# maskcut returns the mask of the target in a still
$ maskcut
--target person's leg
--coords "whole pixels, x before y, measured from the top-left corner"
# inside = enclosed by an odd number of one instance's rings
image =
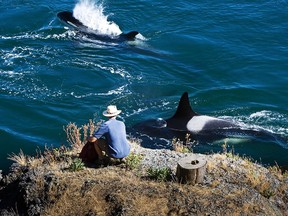
[[[104,159],[104,155],[103,153],[104,151],[107,155],[108,153],[108,148],[107,143],[105,139],[100,139],[102,138],[98,139],[94,142],[94,147],[98,156],[99,160],[103,160]]]

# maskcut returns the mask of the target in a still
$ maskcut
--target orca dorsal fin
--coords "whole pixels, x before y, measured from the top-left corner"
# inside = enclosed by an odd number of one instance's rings
[[[192,117],[198,115],[198,114],[193,111],[190,104],[188,94],[187,92],[184,92],[180,100],[175,114],[170,118],[166,120],[167,124],[167,128],[168,127],[172,129],[185,131],[187,128],[186,126],[189,121],[190,121]]]
[[[187,91],[186,93],[185,91],[182,95],[178,105],[177,111],[176,112],[172,118],[187,118],[189,119],[198,114],[194,112],[191,107],[188,95]]]
[[[124,36],[126,40],[134,40],[136,36],[139,32],[136,31],[132,31],[130,32],[122,35]]]

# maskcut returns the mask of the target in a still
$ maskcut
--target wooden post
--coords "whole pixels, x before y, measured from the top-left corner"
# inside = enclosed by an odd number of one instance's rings
[[[206,166],[207,162],[204,158],[204,157],[199,156],[193,155],[188,157],[180,159],[178,162],[176,174],[177,178],[180,183],[186,183],[194,185],[194,184],[203,182],[206,171]]]

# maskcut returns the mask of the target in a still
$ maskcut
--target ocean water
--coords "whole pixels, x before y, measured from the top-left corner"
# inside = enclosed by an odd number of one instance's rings
[[[203,114],[239,122],[249,128],[263,129],[272,133],[281,141],[250,139],[237,143],[227,141],[229,148],[233,148],[236,153],[244,154],[266,164],[288,165],[288,96],[288,0],[235,1],[225,0],[215,2],[205,0],[192,2],[187,0],[172,1],[132,0],[119,1],[113,0],[98,1],[86,0],[72,1],[22,0],[0,1],[0,95],[1,118],[0,123],[0,169],[7,170],[12,161],[7,160],[8,154],[17,153],[22,149],[25,154],[35,154],[37,148],[42,149],[46,146],[59,146],[67,143],[63,127],[72,121],[81,126],[90,119],[97,121],[103,118],[101,114],[108,104],[115,104],[123,111],[120,117],[126,124],[128,133],[142,139],[144,146],[154,148],[171,148],[171,138],[162,133],[149,134],[134,126],[149,119],[168,118],[174,114],[179,100],[183,92],[188,91],[192,108],[197,112]],[[57,12],[71,10],[86,25],[102,34],[114,35],[135,30],[141,33],[134,42],[115,43],[91,40],[66,27],[57,18]],[[201,142],[192,147],[194,152],[213,152],[221,150],[221,143]]]

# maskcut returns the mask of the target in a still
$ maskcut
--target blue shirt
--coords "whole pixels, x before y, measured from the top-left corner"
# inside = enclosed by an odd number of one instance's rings
[[[125,124],[121,121],[114,119],[116,118],[111,118],[100,126],[100,128],[94,133],[94,137],[98,139],[104,136],[106,140],[108,145],[108,153],[110,157],[117,158],[122,158],[127,157],[130,151],[130,146],[126,138],[126,131]]]

